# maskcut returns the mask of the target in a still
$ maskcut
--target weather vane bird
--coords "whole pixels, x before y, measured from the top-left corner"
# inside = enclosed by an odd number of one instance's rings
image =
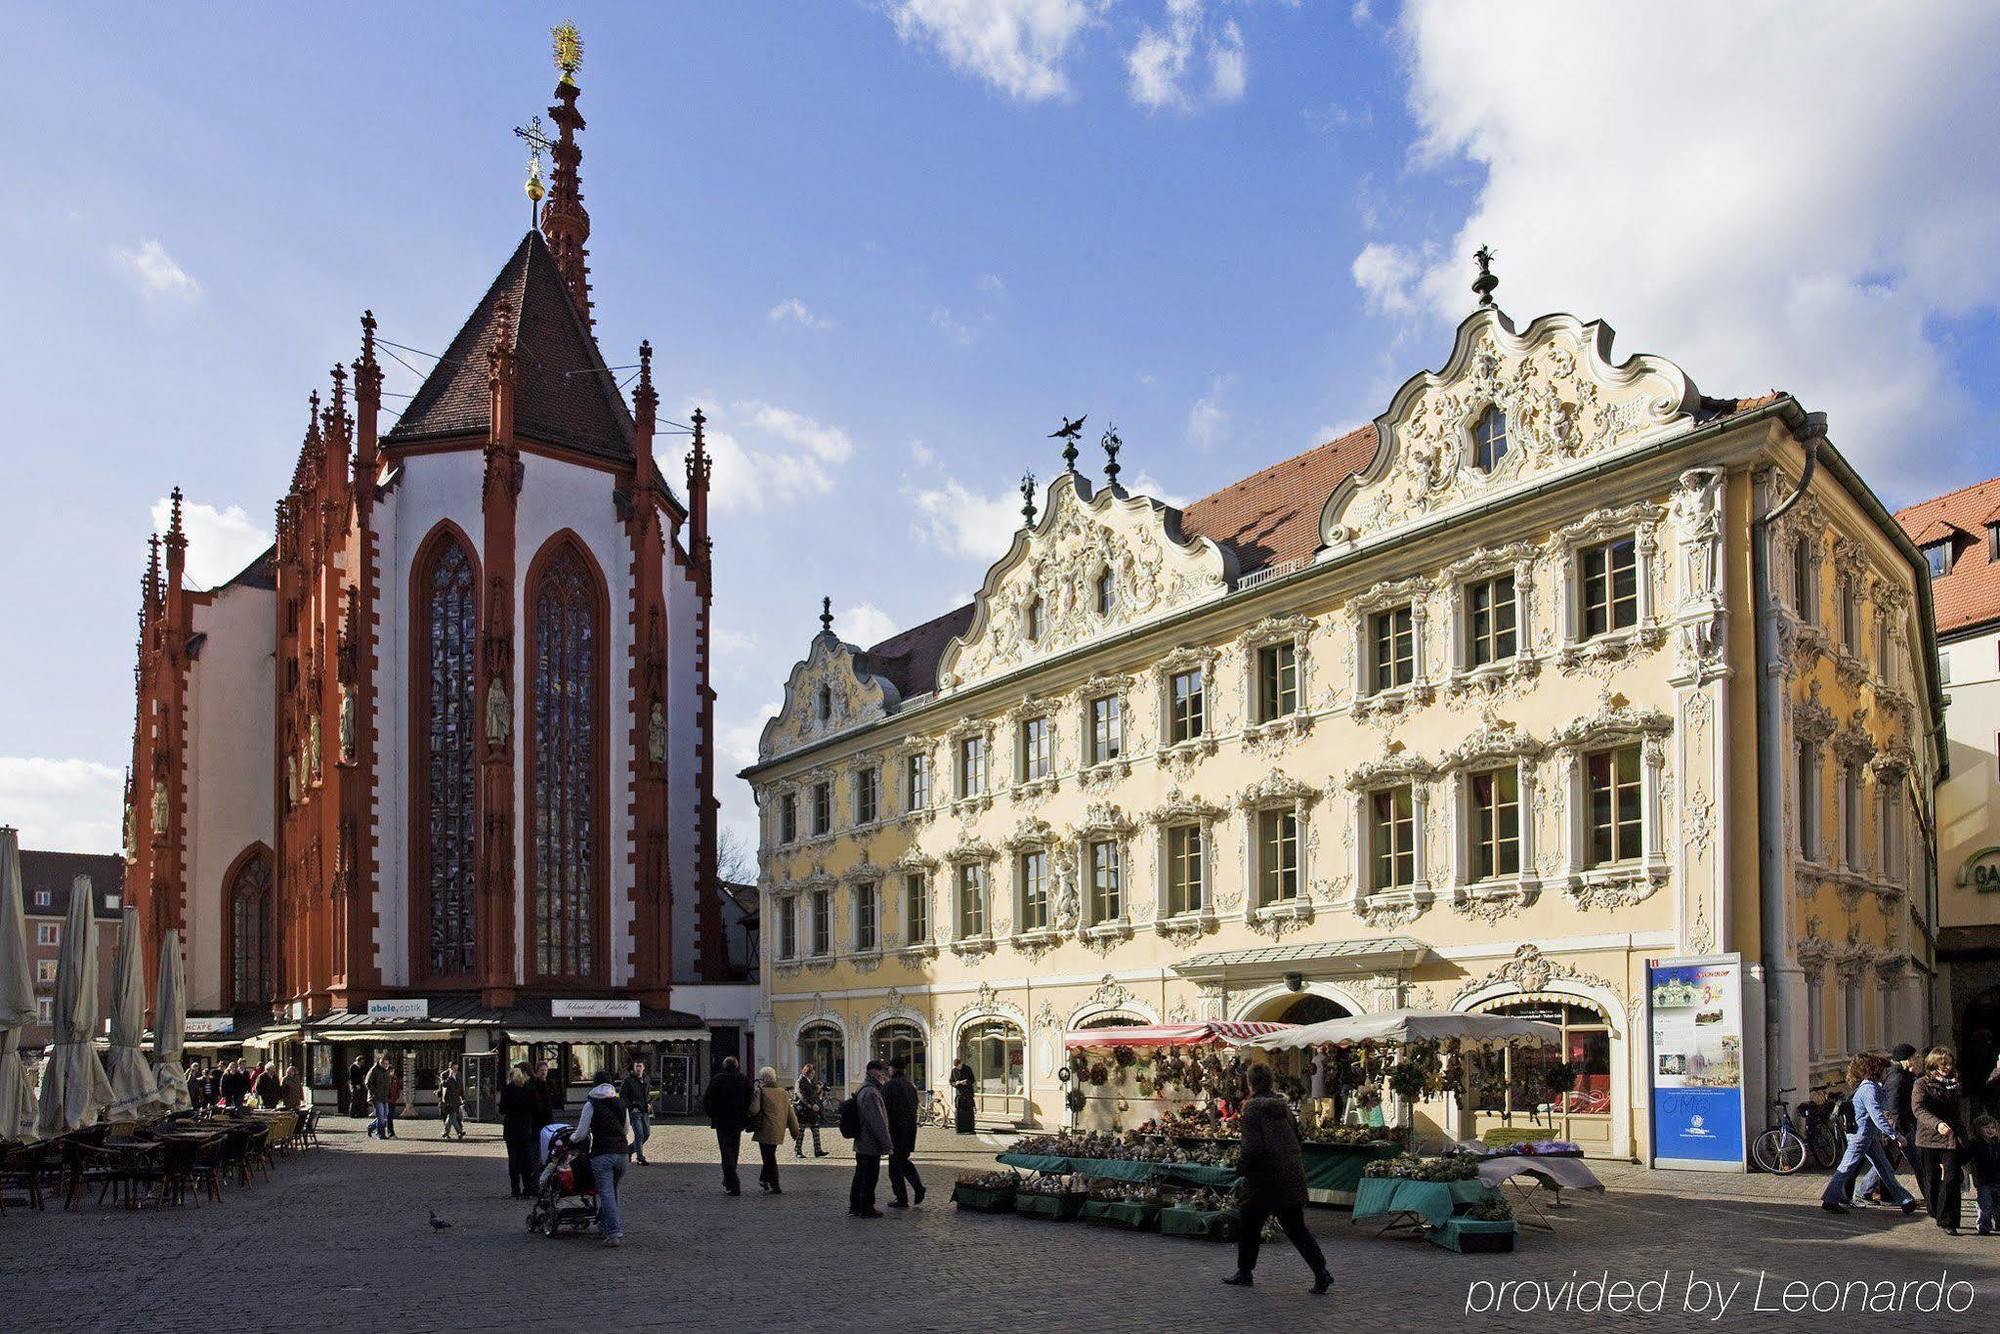
[[[1071,419],[1064,416],[1062,427],[1047,438],[1064,440],[1064,447],[1062,453],[1067,470],[1073,471],[1078,452],[1078,442],[1084,424],[1087,418],[1087,414]]]

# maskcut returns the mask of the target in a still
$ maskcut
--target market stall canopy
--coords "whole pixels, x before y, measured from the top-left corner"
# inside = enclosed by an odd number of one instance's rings
[[[1265,1046],[1271,1037],[1288,1032],[1299,1026],[1277,1022],[1235,1022],[1213,1021],[1205,1023],[1102,1027],[1068,1032],[1065,1037],[1065,1048],[1156,1047],[1223,1045],[1234,1047],[1249,1045]]]
[[[1424,1040],[1497,1045],[1512,1043],[1547,1046],[1561,1042],[1561,1029],[1556,1025],[1503,1015],[1401,1009],[1296,1026],[1267,1025],[1287,1030],[1254,1043],[1267,1050],[1288,1050],[1330,1045],[1355,1045],[1373,1042],[1403,1044]]]
[[[0,1139],[24,1138],[31,1132],[34,1096],[19,1053],[22,1028],[36,1019],[36,1002],[26,951],[25,912],[16,830],[0,826]]]

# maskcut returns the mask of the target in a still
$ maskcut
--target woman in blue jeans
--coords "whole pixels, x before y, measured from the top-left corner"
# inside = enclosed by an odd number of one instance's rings
[[[597,1221],[606,1247],[621,1246],[623,1236],[618,1194],[629,1160],[631,1149],[628,1114],[609,1071],[598,1072],[572,1138],[572,1144],[585,1144],[598,1203]]]
[[[1844,1156],[1822,1195],[1821,1207],[1831,1213],[1845,1213],[1855,1180],[1869,1166],[1880,1179],[1883,1196],[1900,1204],[1905,1214],[1915,1213],[1918,1201],[1898,1181],[1888,1149],[1898,1139],[1895,1126],[1884,1106],[1884,1096],[1880,1081],[1889,1066],[1885,1058],[1875,1054],[1860,1054],[1849,1061],[1848,1076],[1853,1088],[1852,1100],[1856,1126],[1849,1135]]]

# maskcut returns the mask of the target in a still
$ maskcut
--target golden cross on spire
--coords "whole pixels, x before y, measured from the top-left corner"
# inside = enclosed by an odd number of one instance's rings
[[[573,76],[580,66],[583,50],[580,34],[573,21],[566,20],[551,29],[553,44],[554,63],[561,73],[560,83],[576,86]]]

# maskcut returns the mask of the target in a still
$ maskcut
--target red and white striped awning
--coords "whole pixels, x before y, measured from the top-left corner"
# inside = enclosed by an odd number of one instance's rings
[[[1087,1048],[1196,1046],[1216,1044],[1230,1046],[1255,1045],[1259,1038],[1297,1028],[1294,1024],[1275,1022],[1248,1022],[1213,1021],[1202,1023],[1099,1027],[1068,1032],[1065,1036],[1065,1048],[1070,1050]]]

